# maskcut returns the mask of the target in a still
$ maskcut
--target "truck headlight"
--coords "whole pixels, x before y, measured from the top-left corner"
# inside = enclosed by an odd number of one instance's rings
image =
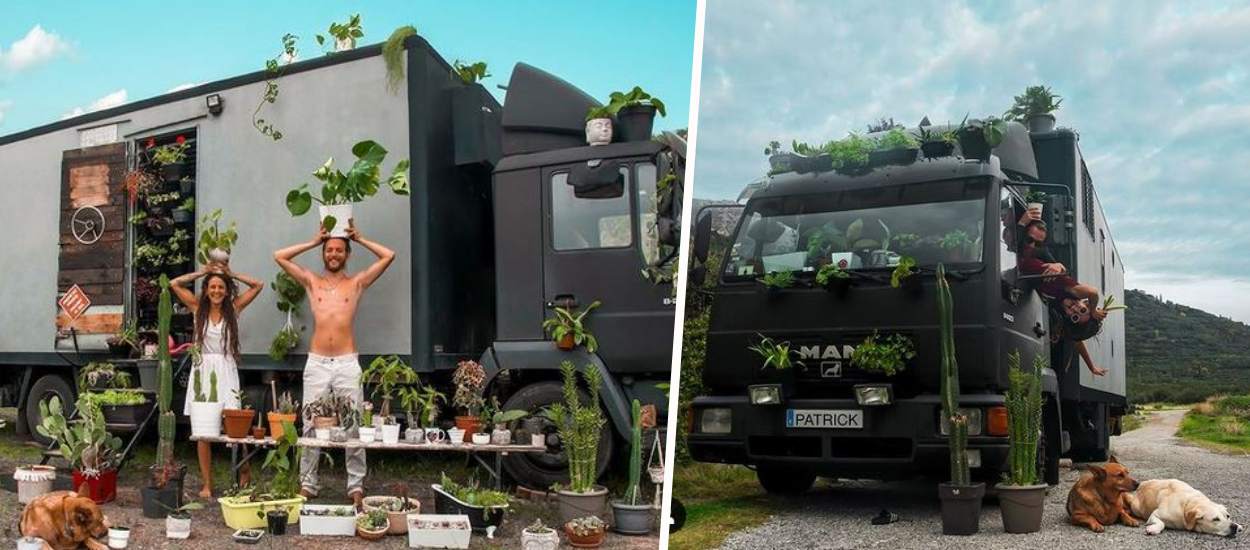
[[[729,434],[732,430],[732,411],[728,408],[706,408],[701,413],[700,431],[704,433],[717,434]]]
[[[982,434],[982,429],[983,421],[982,410],[978,408],[958,408],[957,413],[965,416],[968,420],[968,436],[978,436]],[[950,432],[950,424],[949,419],[945,418],[939,409],[940,425],[940,433],[944,436],[949,436]]]
[[[751,405],[779,405],[782,401],[781,386],[777,384],[769,384],[765,385],[755,385],[749,386],[749,393]]]
[[[854,391],[856,398],[858,404],[862,406],[871,406],[888,405],[892,403],[892,386],[889,384],[865,384],[854,386]]]

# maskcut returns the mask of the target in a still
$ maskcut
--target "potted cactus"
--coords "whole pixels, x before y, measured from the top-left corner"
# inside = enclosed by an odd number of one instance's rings
[[[174,460],[174,443],[176,416],[171,407],[173,390],[173,369],[169,346],[169,334],[172,312],[168,277],[162,274],[159,281],[161,289],[158,310],[158,355],[159,359],[158,374],[159,381],[158,402],[160,413],[158,417],[158,446],[155,463],[150,470],[150,485],[141,488],[144,517],[155,519],[165,517],[168,510],[178,510],[182,505],[182,492],[185,467]]]
[[[623,499],[611,503],[613,511],[613,529],[620,533],[630,535],[646,535],[651,531],[653,512],[651,505],[642,497],[640,484],[642,459],[641,454],[642,426],[641,403],[636,399],[631,402],[631,442],[629,460],[628,483]]]
[[[1009,469],[1003,482],[997,485],[1004,530],[1009,533],[1031,533],[1040,531],[1047,485],[1039,482],[1038,461],[1038,445],[1042,419],[1041,371],[1046,362],[1039,354],[1030,369],[1022,368],[1019,350],[1008,356],[1009,374],[1009,385],[1005,401],[1008,418],[1009,451],[1008,456]]]
[[[568,460],[569,484],[557,491],[559,514],[562,524],[587,515],[604,516],[607,497],[607,489],[596,484],[598,473],[598,449],[601,431],[606,422],[599,404],[602,379],[598,370],[592,366],[584,370],[582,374],[589,392],[589,399],[583,401],[578,385],[575,366],[569,360],[561,363],[563,382],[563,401],[551,404],[544,413],[556,426]]]
[[[970,470],[966,449],[968,433],[968,417],[959,410],[959,379],[958,368],[954,352],[953,327],[953,307],[949,283],[946,281],[944,264],[939,264],[937,270],[938,301],[940,326],[942,417],[949,425],[949,439],[951,482],[939,484],[943,535],[971,535],[978,531],[982,500],[985,490],[984,483],[971,483]]]

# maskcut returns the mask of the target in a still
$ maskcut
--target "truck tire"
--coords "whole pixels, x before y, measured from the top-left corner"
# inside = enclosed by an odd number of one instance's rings
[[[568,468],[566,459],[555,432],[555,425],[544,419],[549,451],[545,453],[511,453],[501,461],[507,473],[520,484],[532,488],[545,490],[556,483],[568,483]],[[503,407],[504,410],[525,410],[537,416],[547,405],[563,401],[563,388],[560,382],[549,381],[528,385],[509,397]],[[597,476],[601,476],[607,470],[615,443],[609,422],[605,422],[600,434],[597,462]],[[582,399],[589,399],[588,395],[583,392]]]
[[[1039,439],[1038,460],[1039,470],[1042,474],[1042,480],[1048,485],[1053,486],[1059,484],[1059,465],[1062,443],[1061,439],[1062,435],[1059,428],[1059,414],[1058,405],[1055,399],[1048,397],[1043,408],[1043,418],[1042,433]]]
[[[769,494],[785,496],[792,496],[802,494],[812,487],[817,476],[815,472],[794,466],[776,466],[765,464],[756,466],[756,472],[759,483]]]
[[[39,434],[36,428],[42,421],[39,408],[39,403],[55,395],[59,398],[66,418],[70,418],[74,411],[75,398],[72,384],[64,376],[53,374],[45,374],[36,380],[31,386],[23,413],[30,430],[32,439],[45,447],[53,441]]]

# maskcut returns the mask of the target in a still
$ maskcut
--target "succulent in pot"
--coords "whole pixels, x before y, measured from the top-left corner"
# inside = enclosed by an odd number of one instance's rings
[[[373,541],[379,540],[386,536],[389,526],[389,519],[386,512],[382,510],[372,510],[359,515],[356,521],[356,535],[366,540]]]
[[[597,548],[602,545],[606,532],[606,524],[596,516],[583,516],[571,520],[565,523],[565,532],[569,539],[569,544],[575,548]]]
[[[559,547],[560,539],[559,535],[554,528],[546,526],[540,518],[523,529],[521,536],[521,550],[555,550]]]
[[[385,496],[377,495],[365,497],[362,502],[365,511],[380,510],[386,512],[389,522],[387,533],[393,535],[401,535],[407,533],[408,528],[407,519],[408,514],[419,514],[421,509],[420,502],[415,498],[408,497],[408,487],[401,483],[394,486],[395,496]]]

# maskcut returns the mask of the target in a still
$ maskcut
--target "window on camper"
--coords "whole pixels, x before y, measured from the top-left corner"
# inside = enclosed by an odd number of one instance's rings
[[[638,163],[636,167],[636,174],[639,215],[637,223],[641,250],[645,264],[649,266],[654,265],[660,260],[660,247],[657,223],[658,199],[656,186],[657,180],[657,169],[654,164],[646,163]]]
[[[790,271],[815,271],[825,264],[839,265],[845,269],[894,269],[902,256],[911,256],[922,266],[981,263],[986,206],[983,185],[977,183],[949,182],[884,189],[879,188],[837,193],[755,199],[749,204],[725,263],[723,275],[726,280],[750,280],[769,272]]]
[[[632,242],[630,218],[630,199],[628,191],[611,196],[596,197],[576,196],[573,186],[568,184],[568,173],[557,173],[552,176],[551,182],[552,246],[559,251],[605,248],[622,248],[631,246]],[[620,171],[625,190],[629,189],[629,169],[623,166]]]
[[[1001,237],[999,245],[1000,251],[1000,271],[1006,276],[1017,268],[1016,246],[1021,238],[1017,232],[1024,230],[1018,226],[1018,218],[1024,210],[1018,204],[1009,188],[1005,186],[1001,189],[1000,204],[1000,231]]]

